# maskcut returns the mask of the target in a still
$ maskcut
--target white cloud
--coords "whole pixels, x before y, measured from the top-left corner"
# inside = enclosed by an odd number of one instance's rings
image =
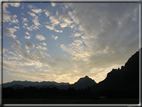
[[[28,26],[28,24],[26,23],[22,24],[25,26]]]
[[[12,6],[15,7],[19,7],[20,5],[20,3],[8,3]]]
[[[35,45],[29,42],[26,42],[25,48],[28,49],[34,49],[35,47]]]
[[[76,33],[72,36],[74,37],[78,37],[82,35],[80,33]]]
[[[32,37],[28,36],[24,36],[25,39],[30,39]]]
[[[28,22],[27,18],[21,18],[23,19],[22,23],[27,22]]]
[[[37,21],[39,21],[38,18],[38,16],[35,16],[34,20],[33,18],[32,20],[36,26],[39,26],[41,24]]]
[[[63,31],[62,30],[58,30],[53,27],[55,26],[51,26],[45,25],[46,28],[50,30],[55,30],[53,31],[62,33]]]
[[[11,18],[11,23],[18,23],[19,22],[17,18],[16,20],[17,15],[13,15]]]
[[[42,9],[31,9],[33,12],[38,13],[38,14],[42,12]]]
[[[5,12],[3,14],[3,22],[7,22],[11,21],[11,16]]]
[[[25,32],[25,34],[30,35],[28,32]]]
[[[47,18],[51,13],[49,10],[45,10],[45,14]]]
[[[45,27],[51,30],[54,30],[54,26],[49,26],[45,25]]]
[[[11,37],[15,39],[16,37],[17,36],[12,33],[16,32],[16,29],[12,28],[8,28],[8,26],[5,31],[4,29],[4,34],[7,36]]]
[[[30,12],[27,13],[29,14],[33,17],[37,16],[33,13],[31,12]]]
[[[37,34],[36,37],[37,39],[41,41],[42,40],[46,40],[46,38],[42,35]]]
[[[9,61],[4,61],[3,64],[3,68],[4,68],[11,71],[15,71],[21,73],[27,73],[25,71],[15,66],[14,63],[8,62]]]
[[[19,27],[18,26],[14,26],[15,29],[19,29]]]
[[[52,39],[53,37],[55,40],[59,37],[57,36],[56,36],[52,35]]]
[[[61,28],[67,27],[68,25],[68,23],[60,23]]]
[[[3,15],[3,20],[4,18],[3,22],[5,22],[18,23],[19,22],[17,18],[16,20],[17,15],[12,15],[14,16],[10,15],[10,13],[6,11],[6,13],[4,10]]]
[[[58,18],[55,16],[50,16],[49,18],[52,24],[54,25],[58,25],[59,23]]]
[[[55,32],[59,32],[62,33],[64,31],[60,30],[54,29]]]
[[[47,50],[47,48],[43,46],[38,45],[36,48],[38,50]]]
[[[46,46],[46,43],[43,42],[43,45]]]
[[[52,7],[56,6],[56,3],[51,3]]]
[[[26,29],[30,31],[39,29],[39,27],[35,25],[31,25],[30,27],[26,27],[28,28]]]

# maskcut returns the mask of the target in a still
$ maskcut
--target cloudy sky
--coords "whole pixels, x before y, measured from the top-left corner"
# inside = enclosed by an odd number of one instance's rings
[[[46,81],[67,82],[72,83],[76,82],[79,78],[87,75],[98,83],[104,79],[108,73],[114,68],[121,68],[121,66],[125,64],[129,57],[135,53],[139,48],[139,3],[3,3],[3,70],[3,82],[10,82],[14,80],[29,81]]]

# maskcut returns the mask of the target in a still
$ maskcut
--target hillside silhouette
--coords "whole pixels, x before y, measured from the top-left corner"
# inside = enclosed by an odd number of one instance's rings
[[[102,81],[97,84],[98,85],[92,86],[92,90],[95,95],[102,96],[106,96],[112,98],[121,97],[119,98],[124,97],[131,97],[136,98],[134,97],[138,98],[139,94],[139,51],[137,52],[129,58],[127,62],[126,62],[124,66],[121,67],[121,69],[114,69],[110,72],[108,73],[106,78]]]
[[[107,98],[139,98],[139,51],[138,51],[133,55],[131,56],[125,64],[125,65],[120,68],[122,69],[113,69],[108,73],[106,78],[102,81],[97,84],[96,82],[87,76],[81,78],[76,82],[73,84],[66,83],[46,82],[40,82],[42,83],[36,82],[30,82],[26,81],[26,82],[19,81],[17,82],[15,81],[8,83],[3,84],[2,93],[2,98],[6,99],[9,98],[9,99],[12,98],[99,98],[100,96],[104,96]]]

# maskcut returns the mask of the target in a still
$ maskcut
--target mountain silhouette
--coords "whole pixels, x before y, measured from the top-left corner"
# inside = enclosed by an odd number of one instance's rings
[[[17,85],[15,87],[21,86],[20,87],[24,86],[25,87],[34,86],[38,87],[45,86],[52,86],[57,85],[55,86],[64,85],[69,85],[69,83],[65,83],[61,82],[63,83],[59,83],[52,81],[53,82],[49,81],[36,82],[26,81],[14,81],[6,83],[5,84],[4,82],[3,87],[11,87],[15,85]]]
[[[120,68],[122,69],[114,69],[110,72],[108,73],[106,78],[102,81],[100,82],[96,85],[92,86],[92,91],[93,91],[95,95],[101,96],[114,97],[137,97],[138,99],[139,93],[139,51],[138,51],[133,55],[131,56],[125,64],[125,65]]]
[[[3,88],[10,87],[16,89],[19,87],[20,88],[22,88],[32,86],[39,88],[44,88],[48,87],[53,88],[51,87],[56,87],[60,89],[69,89],[67,88],[72,87],[76,89],[86,88],[93,85],[96,85],[96,82],[87,76],[86,76],[82,78],[81,78],[76,82],[73,84],[65,83],[61,82],[63,83],[59,83],[52,81],[54,82],[48,82],[50,81],[46,82],[45,81],[41,82],[37,82],[25,81],[14,81],[6,83],[3,84]]]
[[[77,89],[82,88],[86,88],[93,85],[96,85],[96,82],[87,76],[86,76],[82,78],[81,78],[76,82],[73,84],[72,83],[72,87],[76,88]]]

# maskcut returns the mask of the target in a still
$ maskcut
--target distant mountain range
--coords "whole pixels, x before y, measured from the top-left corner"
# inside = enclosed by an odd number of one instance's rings
[[[48,87],[52,88],[50,87],[56,87],[60,89],[66,89],[70,87],[74,87],[76,89],[82,88],[86,88],[88,87],[96,84],[96,82],[87,76],[86,76],[82,78],[81,78],[76,82],[74,84],[64,83],[60,83],[47,81],[39,82],[24,81],[14,81],[6,83],[3,84],[3,88],[7,87],[11,87],[15,89],[19,88],[17,87],[22,88],[31,86],[39,88]]]
[[[71,85],[68,83],[59,83],[52,81],[54,82],[48,81],[38,82],[24,81],[14,81],[6,83],[5,84],[4,82],[3,87],[13,87],[11,86],[17,87],[15,86],[19,87],[17,86],[22,87],[23,86],[24,87],[35,86],[39,87],[44,86],[53,86],[66,85]]]

